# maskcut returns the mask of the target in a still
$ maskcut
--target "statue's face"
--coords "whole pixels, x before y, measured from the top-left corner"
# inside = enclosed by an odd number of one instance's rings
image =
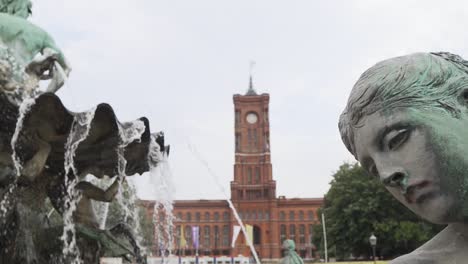
[[[363,126],[355,129],[355,137],[356,155],[363,167],[382,181],[393,196],[411,210],[420,216],[434,223],[444,223],[461,222],[468,218],[468,205],[466,201],[468,186],[468,117],[464,114],[459,118],[455,118],[446,112],[438,109],[430,110],[425,110],[396,108],[392,111],[380,111],[365,117],[362,121]]]

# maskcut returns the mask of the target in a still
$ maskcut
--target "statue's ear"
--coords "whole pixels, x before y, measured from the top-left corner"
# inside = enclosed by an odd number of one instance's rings
[[[465,88],[461,90],[459,95],[458,97],[458,101],[463,105],[466,107],[468,107],[468,88]]]

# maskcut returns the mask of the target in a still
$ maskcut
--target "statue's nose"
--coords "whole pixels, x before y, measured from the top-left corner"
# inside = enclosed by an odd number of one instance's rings
[[[408,180],[408,176],[405,172],[401,170],[397,170],[387,174],[388,175],[381,175],[381,180],[385,186],[390,187],[400,187],[405,188]]]

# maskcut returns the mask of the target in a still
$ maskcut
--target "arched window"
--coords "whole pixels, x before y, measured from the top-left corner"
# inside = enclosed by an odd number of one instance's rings
[[[175,236],[176,240],[175,242],[177,246],[180,246],[181,240],[181,236],[184,234],[181,234],[181,227],[182,226],[178,225],[176,227],[176,232]]]
[[[305,236],[305,225],[301,224],[300,226],[299,224],[299,244],[304,244],[306,243]]]
[[[263,212],[264,211],[260,210],[258,212],[258,220],[263,220]]]
[[[196,222],[200,222],[201,218],[201,213],[200,212],[196,212],[195,215],[195,220]]]
[[[251,212],[247,211],[245,213],[245,219],[248,220],[250,219],[250,213]]]
[[[309,233],[308,239],[308,243],[312,243],[313,231],[313,225],[311,224],[309,224],[308,229],[308,235]]]
[[[228,213],[227,211],[223,213],[223,220],[225,221],[229,221],[230,220],[229,211]]]
[[[204,242],[203,246],[206,248],[210,248],[211,246],[211,230],[210,226],[204,226],[204,234],[203,232],[204,238]]]
[[[308,211],[308,216],[309,220],[314,220],[314,212],[312,211]]]
[[[210,213],[209,212],[205,212],[205,221],[209,221],[210,219]]]
[[[219,226],[214,226],[214,247],[215,249],[219,247],[220,245],[220,239]]]
[[[301,211],[299,211],[299,220],[303,221],[304,219],[304,213],[301,209]]]
[[[252,220],[256,220],[257,218],[257,214],[256,210],[253,210],[252,213],[251,218]]]
[[[280,220],[284,221],[286,219],[286,215],[284,211],[280,211]]]
[[[180,211],[177,215],[178,220],[177,218],[177,220],[182,221],[183,219],[183,215]]]
[[[216,212],[214,214],[214,219],[215,221],[219,221],[219,214],[220,213]]]
[[[184,230],[185,236],[185,238],[187,242],[187,246],[191,248],[193,247],[192,238],[192,230],[191,226],[187,225],[187,227],[186,225]]]
[[[280,227],[280,241],[283,242],[286,238],[286,225],[282,224]]]
[[[255,172],[255,182],[256,184],[260,183],[260,167],[256,167]]]
[[[265,220],[269,220],[270,219],[270,215],[269,211],[265,211]]]
[[[294,224],[290,224],[289,229],[289,238],[295,242],[296,242],[296,228]]]
[[[250,184],[252,183],[252,169],[250,166],[247,171],[247,183]]]
[[[290,211],[289,214],[289,220],[295,220],[295,212],[294,211]]]
[[[229,227],[228,225],[224,225],[223,227],[223,231],[222,246],[224,247],[228,247],[229,245]]]
[[[187,221],[191,221],[192,220],[191,215],[191,214],[192,213],[188,212],[187,211],[186,218]]]

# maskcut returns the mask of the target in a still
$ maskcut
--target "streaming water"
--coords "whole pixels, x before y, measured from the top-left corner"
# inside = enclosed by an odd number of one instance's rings
[[[109,202],[102,202],[94,200],[92,200],[92,204],[93,210],[97,218],[99,225],[99,229],[104,230],[106,229],[107,216],[109,211]],[[104,190],[107,190],[112,183],[112,179],[106,176],[101,179],[97,178],[92,175],[87,175],[85,180],[91,183],[95,186],[100,188]]]
[[[253,244],[253,241],[251,241],[248,235],[244,224],[231,200],[229,199],[227,194],[223,186],[219,183],[219,178],[214,172],[206,161],[191,143],[187,146],[192,153],[205,167],[213,178],[216,184],[220,189],[223,193],[226,198],[226,200],[233,213],[233,214],[243,233],[247,243],[248,244],[252,254],[257,264],[261,264],[260,260]]]
[[[73,213],[76,209],[77,203],[80,198],[79,192],[75,188],[78,182],[78,176],[74,161],[75,154],[81,142],[83,142],[87,137],[91,127],[91,123],[94,117],[95,112],[95,108],[90,111],[83,113],[76,114],[65,146],[65,157],[64,165],[66,193],[64,204],[64,211],[63,216],[64,228],[63,233],[61,238],[64,244],[63,250],[62,252],[65,263],[77,264],[81,263],[80,257],[80,253],[76,244],[76,236],[75,227],[73,219]]]
[[[173,208],[175,188],[172,179],[171,171],[167,159],[167,155],[161,152],[154,136],[152,136],[148,158],[150,170],[150,180],[155,202],[153,210],[153,223],[155,227],[155,237],[158,245],[161,252],[161,256],[166,256],[165,252],[167,249],[169,256],[172,252],[173,242],[173,223],[175,218],[173,214]]]
[[[17,122],[16,123],[15,130],[11,139],[12,158],[15,176],[12,183],[9,186],[6,192],[3,196],[0,202],[0,218],[2,221],[6,219],[6,214],[10,211],[13,204],[13,194],[17,186],[17,179],[21,174],[22,165],[20,160],[16,152],[16,146],[19,135],[23,127],[24,120],[27,114],[35,102],[35,98],[23,98],[19,106]]]
[[[130,223],[130,227],[133,228],[132,232],[135,236],[136,242],[141,251],[144,252],[145,250],[142,246],[142,240],[139,214],[135,187],[131,181],[127,181],[128,187],[125,194],[123,188],[119,188],[117,195],[117,201],[124,213],[124,223]],[[143,122],[139,120],[119,125],[119,133],[121,142],[117,148],[118,160],[117,168],[118,172],[118,176],[122,183],[126,175],[126,168],[127,162],[124,155],[125,153],[125,147],[134,141],[139,141],[145,130],[145,126]]]

